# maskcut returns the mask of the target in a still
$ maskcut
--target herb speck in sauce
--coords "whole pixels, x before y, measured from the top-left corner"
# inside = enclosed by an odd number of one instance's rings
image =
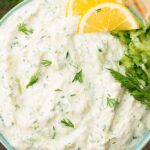
[[[74,128],[74,124],[68,119],[64,119],[60,121],[62,122],[61,123],[67,127]]]
[[[69,56],[69,52],[67,52],[66,55],[66,60]]]
[[[96,10],[96,12],[100,12],[101,10],[101,8],[100,8]]]
[[[53,129],[52,139],[55,139],[56,135],[56,129],[54,125],[53,127],[52,131]]]
[[[38,82],[39,78],[39,73],[34,74],[32,77],[31,77],[29,82],[26,87],[26,88],[30,88],[29,87],[34,85],[34,84]]]
[[[102,52],[102,49],[99,48],[98,51],[101,52]]]
[[[48,60],[42,60],[41,64],[45,66],[46,67],[50,66],[52,63],[52,61]]]
[[[83,81],[83,75],[82,70],[77,73],[76,74],[72,82],[78,81],[78,82],[82,83]]]
[[[61,92],[63,90],[59,89],[55,89],[55,92]]]
[[[107,106],[114,108],[119,105],[119,102],[113,98],[107,97]]]
[[[16,80],[17,84],[19,93],[22,94],[22,90],[21,83],[19,79]]]
[[[76,94],[72,94],[69,96],[73,97],[77,95]]]
[[[26,35],[32,34],[33,33],[33,29],[30,29],[26,26],[28,25],[24,23],[20,23],[18,26],[18,31],[19,31],[25,34]]]

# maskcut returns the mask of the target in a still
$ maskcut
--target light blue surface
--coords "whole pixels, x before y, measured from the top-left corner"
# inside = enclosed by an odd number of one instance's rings
[[[142,150],[142,149],[150,140],[150,131],[149,131],[143,135],[144,136],[140,138],[138,143],[133,150]],[[32,1],[33,0],[24,0],[23,2],[19,4],[6,14],[0,21],[0,25],[2,25],[7,18],[14,12],[21,7],[28,3]],[[0,142],[5,146],[7,150],[15,150],[4,137],[1,133],[0,136]]]

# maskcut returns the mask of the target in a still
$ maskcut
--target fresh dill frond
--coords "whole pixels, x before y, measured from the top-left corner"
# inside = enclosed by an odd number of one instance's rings
[[[78,82],[82,83],[83,81],[83,74],[81,69],[78,73],[76,73],[74,78],[72,82],[78,81]]]
[[[52,139],[55,139],[56,135],[56,129],[54,125],[52,129],[53,130]]]
[[[74,124],[68,119],[64,119],[60,121],[62,122],[61,123],[67,127],[74,128]]]
[[[48,60],[42,60],[41,64],[45,66],[46,67],[50,66],[52,63],[52,61]]]
[[[108,97],[107,98],[107,106],[114,108],[119,105],[119,103],[116,99]]]
[[[121,83],[122,87],[123,87],[128,90],[131,95],[138,101],[139,101],[146,106],[147,109],[150,109],[150,86],[148,85],[149,86],[145,86],[143,87],[140,83],[139,81],[138,83],[138,78],[136,78],[130,74],[131,75],[126,75],[126,76],[114,70],[110,69],[110,72],[115,79],[120,83]]]
[[[19,93],[22,94],[22,88],[21,83],[19,79],[16,80],[17,84]]]
[[[28,25],[24,23],[20,23],[18,26],[18,31],[19,31],[25,34],[26,35],[32,34],[33,33],[33,29],[30,29],[26,26]]]
[[[31,77],[29,82],[26,86],[26,88],[30,88],[29,87],[34,85],[34,84],[38,82],[39,78],[39,73],[37,73],[35,74]]]
[[[59,89],[55,89],[55,92],[61,92],[63,90]]]

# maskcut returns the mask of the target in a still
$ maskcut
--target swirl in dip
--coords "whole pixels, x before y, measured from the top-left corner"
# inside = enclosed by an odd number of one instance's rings
[[[134,100],[134,98],[115,81],[108,70],[108,68],[112,68],[118,70],[119,63],[118,62],[123,55],[123,53],[126,48],[121,42],[109,33],[81,34],[76,34],[76,29],[79,17],[65,17],[65,9],[67,0],[33,0],[14,13],[0,26],[0,107],[0,131],[4,136],[16,150],[131,150],[135,145],[142,134],[150,128],[150,114],[142,104]]]

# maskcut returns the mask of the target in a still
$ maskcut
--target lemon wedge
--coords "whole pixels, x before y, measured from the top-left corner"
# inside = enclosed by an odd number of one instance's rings
[[[111,3],[109,2],[107,3],[103,3],[96,6],[87,11],[81,18],[79,22],[78,29],[77,29],[79,33],[89,33],[98,32],[102,32],[109,31],[107,32],[114,31],[125,31],[139,28],[139,24],[135,17],[130,11],[128,8],[123,5],[115,3]]]
[[[106,2],[114,2],[118,3],[123,4],[123,1],[121,0],[69,0],[66,7],[66,16],[70,16],[74,15],[81,16],[86,13],[89,9],[99,4]]]

